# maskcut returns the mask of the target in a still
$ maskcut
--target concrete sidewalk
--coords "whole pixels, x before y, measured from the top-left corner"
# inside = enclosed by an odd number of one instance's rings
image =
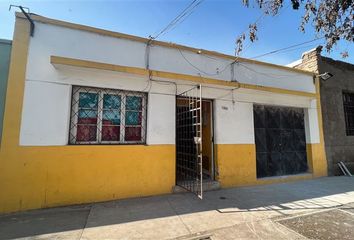
[[[328,177],[319,179],[289,183],[250,187],[234,188],[206,192],[203,200],[199,200],[193,195],[188,193],[122,200],[88,205],[38,210],[21,213],[0,216],[0,239],[22,238],[27,239],[172,239],[302,239],[310,238],[321,239],[354,239],[354,177]]]

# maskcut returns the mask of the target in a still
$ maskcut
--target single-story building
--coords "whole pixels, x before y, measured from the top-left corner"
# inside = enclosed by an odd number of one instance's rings
[[[29,15],[34,25],[22,13],[17,13],[12,47],[6,98],[0,156],[0,213],[47,207],[171,193],[176,185],[195,193],[201,198],[204,184],[217,182],[221,187],[229,187],[271,183],[327,176],[327,166],[324,147],[318,76],[311,72],[237,57],[224,54],[95,28],[47,18],[33,14]]]
[[[328,175],[341,175],[343,174],[338,165],[342,160],[351,173],[354,173],[354,65],[347,62],[332,59],[327,57],[321,56],[322,47],[320,46],[304,53],[300,59],[289,66],[314,72],[320,75],[321,74],[329,73],[333,76],[327,80],[320,81],[321,103],[323,115],[323,119],[324,137],[326,153],[328,164]]]

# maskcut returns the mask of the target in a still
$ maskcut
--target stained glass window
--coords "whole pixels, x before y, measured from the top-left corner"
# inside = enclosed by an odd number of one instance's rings
[[[120,125],[121,113],[120,115],[121,107],[121,95],[105,94],[103,96],[103,114],[102,119],[103,117],[102,126],[102,141],[119,141],[120,139]]]
[[[79,93],[78,111],[77,134],[76,141],[81,142],[89,142],[97,140],[97,136],[96,131],[97,133],[98,101],[98,93],[83,92]]]
[[[70,135],[70,144],[92,144],[137,143],[145,143],[146,108],[146,94],[138,92],[94,88],[78,87],[73,87],[72,107]]]

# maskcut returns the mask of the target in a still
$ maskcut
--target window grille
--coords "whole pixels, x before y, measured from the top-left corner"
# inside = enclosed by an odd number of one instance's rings
[[[146,115],[147,97],[145,93],[139,92],[87,87],[74,86],[72,93],[71,118],[69,144],[140,144],[145,143],[146,137]]]
[[[346,135],[349,136],[354,136],[354,93],[344,92],[343,93],[343,99],[344,113],[346,128]]]

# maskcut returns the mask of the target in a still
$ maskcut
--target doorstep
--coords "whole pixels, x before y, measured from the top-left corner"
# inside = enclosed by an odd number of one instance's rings
[[[221,187],[220,182],[211,180],[207,180],[203,181],[203,191],[212,191],[221,189]],[[181,186],[175,185],[172,190],[172,193],[180,193],[187,192],[189,191],[182,187]]]

